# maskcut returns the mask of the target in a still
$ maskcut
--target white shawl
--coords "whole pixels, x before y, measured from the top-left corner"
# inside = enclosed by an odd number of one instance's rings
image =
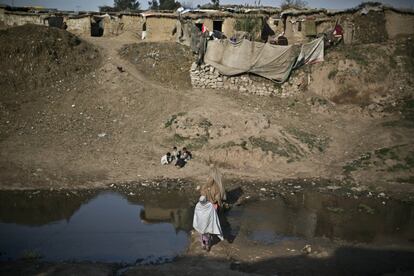
[[[195,208],[194,216],[193,221],[193,226],[195,230],[202,234],[208,233],[211,234],[216,234],[223,241],[223,236],[218,216],[216,211],[214,208],[212,203],[208,202],[204,203],[198,202]]]

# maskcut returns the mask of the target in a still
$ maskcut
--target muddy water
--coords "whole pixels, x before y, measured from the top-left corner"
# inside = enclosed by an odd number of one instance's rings
[[[0,260],[7,260],[25,257],[40,257],[44,260],[53,261],[61,261],[65,260],[134,263],[159,263],[169,260],[185,251],[189,244],[189,231],[191,230],[193,205],[185,194],[167,191],[147,192],[139,194],[102,191],[76,192],[46,192],[0,192]],[[223,229],[231,232],[236,239],[244,237],[254,242],[266,244],[277,244],[287,240],[311,239],[324,237],[334,241],[338,240],[359,243],[400,245],[411,250],[414,246],[414,205],[381,198],[361,197],[357,199],[315,192],[305,192],[286,197],[279,197],[269,200],[248,200],[224,214]]]
[[[234,207],[227,215],[227,220],[231,226],[233,234],[247,236],[250,240],[266,244],[273,244],[287,240],[321,238],[351,242],[375,244],[397,244],[414,248],[414,205],[381,198],[371,198],[365,197],[356,199],[315,192],[307,192],[284,198],[277,197],[271,200],[257,201]]]
[[[168,260],[185,251],[189,241],[188,231],[191,226],[188,222],[192,216],[188,203],[182,200],[179,195],[168,194],[171,200],[159,202],[166,196],[146,198],[144,201],[132,195],[125,196],[114,192],[93,192],[78,194],[77,192],[53,193],[37,192],[11,193],[1,192],[0,197],[0,260],[40,257],[44,260],[51,261],[61,261],[65,260],[134,263],[158,263]]]

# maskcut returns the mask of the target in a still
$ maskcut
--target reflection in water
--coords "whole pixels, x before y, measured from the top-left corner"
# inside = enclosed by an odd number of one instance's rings
[[[69,192],[55,192],[52,196],[50,192],[44,191],[30,192],[8,191],[0,191],[0,222],[35,226],[61,220],[69,220],[72,216],[80,207],[91,199],[96,196],[97,192],[86,191],[80,194]]]
[[[77,198],[65,198],[49,196],[48,198],[41,198],[45,202],[23,205],[26,207],[14,209],[5,205],[12,213],[5,216],[2,209],[0,220],[0,260],[19,258],[25,251],[34,252],[51,261],[68,260],[78,260],[112,262],[125,262],[132,263],[138,260],[143,261],[147,259],[168,258],[174,257],[184,251],[188,243],[188,233],[176,229],[185,229],[179,218],[174,225],[168,220],[159,220],[157,224],[143,224],[138,216],[144,208],[140,205],[131,203],[119,194],[106,192],[99,195],[82,205],[83,197]],[[20,210],[31,210],[28,217],[33,213],[40,219],[27,219]],[[174,212],[182,213],[179,208],[175,208]],[[13,222],[13,210],[17,216]],[[21,204],[16,196],[16,205]],[[165,212],[171,213],[171,209]],[[40,217],[43,212],[44,218]],[[52,203],[49,207],[48,202]]]
[[[165,209],[159,208],[155,206],[150,206],[144,205],[144,209],[141,210],[140,215],[141,221],[148,224],[164,222],[169,222],[174,226],[177,231],[181,230],[189,232],[192,228],[193,208],[177,209]]]
[[[122,262],[135,263],[138,259],[141,263],[159,258],[171,258],[183,252],[188,244],[188,231],[192,229],[193,208],[186,195],[178,192],[149,192],[139,197],[131,196],[126,197],[117,193],[103,192],[66,193],[52,193],[42,192],[37,194],[25,192],[0,192],[0,260],[20,258],[25,251],[34,252],[51,261],[68,260],[89,261]],[[412,205],[390,200],[384,206],[381,200],[373,199],[362,199],[358,200],[314,192],[310,192],[283,199],[270,200],[249,203],[244,206],[236,206],[221,218],[223,230],[228,231],[229,241],[239,234],[243,234],[256,241],[267,243],[275,243],[282,240],[303,237],[310,239],[316,237],[324,237],[349,241],[403,244],[411,247],[414,240],[414,209]]]
[[[309,239],[316,237],[324,237],[349,241],[368,242],[368,243],[395,242],[403,244],[414,241],[414,209],[412,205],[390,200],[384,205],[378,199],[365,199],[359,200],[312,192],[302,194],[298,194],[293,197],[268,201],[254,202],[242,207],[235,207],[229,214],[229,222],[252,239],[266,243],[272,243],[289,238],[302,237]],[[368,212],[360,206],[368,206],[372,212]]]

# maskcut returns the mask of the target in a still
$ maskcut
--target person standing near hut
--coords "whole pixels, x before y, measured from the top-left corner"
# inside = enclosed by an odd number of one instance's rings
[[[207,183],[202,186],[200,191],[201,195],[206,197],[208,201],[209,201],[213,204],[215,209],[218,210],[226,199],[226,194],[222,181],[222,175],[218,168],[213,165],[211,165],[211,166],[208,179],[207,178]]]
[[[193,227],[201,236],[201,244],[203,249],[209,251],[212,245],[213,237],[215,234],[221,240],[223,240],[223,235],[218,216],[216,211],[212,203],[208,201],[205,196],[200,196],[199,201],[196,205],[194,213],[193,222]]]

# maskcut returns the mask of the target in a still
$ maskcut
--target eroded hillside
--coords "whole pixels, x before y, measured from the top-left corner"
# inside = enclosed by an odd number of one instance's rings
[[[41,54],[44,58],[33,60],[38,68],[48,68],[59,77],[55,79],[41,70],[22,78],[33,84],[32,77],[43,83],[29,89],[11,86],[12,74],[2,85],[1,107],[1,187],[14,188],[36,186],[54,187],[103,185],[114,182],[133,181],[137,179],[165,177],[203,179],[207,172],[209,163],[214,162],[224,169],[227,177],[265,180],[291,178],[322,178],[337,181],[338,185],[349,185],[384,187],[390,189],[410,189],[413,181],[413,77],[412,73],[413,51],[408,38],[381,44],[369,44],[357,46],[341,46],[327,52],[325,63],[306,66],[292,74],[290,81],[280,89],[294,91],[289,97],[259,97],[226,90],[190,89],[189,72],[193,55],[185,48],[173,43],[163,45],[148,43],[133,44],[134,39],[125,35],[114,38],[87,38],[88,44],[76,38],[61,38],[60,32],[48,49],[55,49],[60,62],[55,62],[53,53]],[[186,146],[193,152],[194,158],[184,169],[159,165],[160,156],[175,146]],[[27,36],[28,41],[8,46],[9,52],[14,53],[33,39]],[[10,74],[9,67],[18,65],[2,59],[2,75]],[[51,34],[39,29],[37,42],[51,40]],[[0,32],[0,36],[11,40],[14,30]],[[68,45],[60,55],[58,44],[64,42]],[[25,90],[24,97],[12,96]]]

